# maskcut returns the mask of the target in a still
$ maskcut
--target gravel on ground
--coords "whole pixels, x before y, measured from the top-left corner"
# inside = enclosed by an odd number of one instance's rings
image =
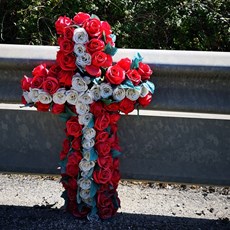
[[[230,229],[230,187],[202,186],[177,184],[155,183],[128,181],[121,181],[119,185],[118,191],[121,202],[121,208],[115,217],[105,221],[91,222],[85,219],[81,220],[75,218],[63,210],[64,200],[60,197],[63,190],[62,186],[59,181],[61,177],[50,175],[32,175],[1,173],[0,176],[0,230],[40,229],[123,229],[192,229]]]

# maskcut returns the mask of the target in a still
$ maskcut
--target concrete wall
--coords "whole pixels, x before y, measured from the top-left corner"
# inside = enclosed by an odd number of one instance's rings
[[[156,86],[156,91],[151,105],[146,110],[140,111],[140,116],[133,114],[129,116],[123,116],[119,123],[119,135],[124,155],[121,160],[122,178],[172,182],[230,185],[230,53],[181,51],[145,50],[124,50],[120,49],[115,58],[115,62],[122,57],[132,57],[134,53],[140,52],[145,62],[150,64],[154,71],[154,75],[152,79]],[[24,74],[31,75],[31,70],[38,64],[43,62],[54,63],[57,47],[32,46],[0,45],[0,131],[1,135],[0,142],[0,171],[39,173],[58,173],[58,157],[64,135],[64,124],[58,117],[51,114],[34,111],[28,111],[19,108],[21,94],[20,79]]]

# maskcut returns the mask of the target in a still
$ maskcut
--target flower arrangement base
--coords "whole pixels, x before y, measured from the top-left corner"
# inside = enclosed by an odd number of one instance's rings
[[[65,189],[63,196],[66,202],[66,209],[78,218],[88,217],[88,219],[99,219],[97,218],[106,219],[112,217],[117,211],[120,206],[120,201],[117,193],[117,189],[120,178],[119,165],[120,148],[118,143],[117,130],[117,122],[121,116],[117,113],[106,110],[101,102],[94,102],[91,107],[91,112],[86,115],[79,115],[71,116],[66,122],[66,138],[63,142],[63,148],[60,154],[61,174],[62,178],[61,181]]]
[[[102,21],[95,15],[79,12],[71,19],[65,16],[59,17],[55,24],[58,36],[58,42],[60,49],[57,53],[56,63],[48,68],[45,63],[33,68],[32,77],[24,76],[20,83],[23,91],[22,101],[25,106],[35,106],[38,111],[51,112],[57,115],[66,122],[65,132],[66,136],[60,156],[61,182],[65,190],[62,196],[65,200],[65,209],[80,219],[86,217],[90,220],[107,219],[114,216],[120,206],[117,189],[120,178],[119,165],[119,157],[121,153],[117,132],[117,123],[120,118],[120,112],[127,114],[133,111],[136,106],[147,106],[151,101],[154,90],[154,84],[149,81],[152,71],[148,65],[143,63],[141,55],[137,54],[133,59],[125,58],[113,65],[112,56],[116,53],[115,42],[116,36],[112,34],[111,28],[108,22]]]

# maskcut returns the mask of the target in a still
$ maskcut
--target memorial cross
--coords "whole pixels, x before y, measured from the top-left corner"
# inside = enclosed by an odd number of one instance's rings
[[[87,216],[89,220],[111,218],[120,206],[117,189],[120,178],[119,165],[119,157],[121,153],[117,132],[118,128],[117,123],[120,117],[120,112],[127,114],[133,111],[137,105],[145,106],[150,103],[155,86],[149,81],[152,71],[148,65],[142,62],[142,58],[139,53],[131,60],[125,57],[113,65],[112,56],[116,53],[115,38],[108,23],[100,20],[97,16],[80,12],[75,15],[73,19],[63,16],[59,17],[55,24],[58,36],[58,42],[60,49],[57,53],[56,63],[48,68],[45,63],[38,66],[33,69],[31,78],[24,76],[21,82],[23,92],[22,101],[27,106],[34,106],[39,111],[50,111],[66,122],[65,132],[66,136],[60,155],[61,181],[65,190],[62,197],[66,200],[65,208],[75,216],[81,218]]]

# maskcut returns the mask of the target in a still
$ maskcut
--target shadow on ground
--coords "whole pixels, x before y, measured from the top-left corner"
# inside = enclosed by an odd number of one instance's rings
[[[59,209],[51,208],[48,206],[25,207],[21,206],[4,206],[0,206],[0,229],[2,230],[39,229],[94,229],[120,229],[124,230],[129,229],[174,229],[206,229],[210,230],[215,229],[230,229],[230,223],[228,219],[220,220],[212,220],[204,219],[188,218],[165,216],[149,215],[139,214],[119,213],[113,218],[109,220],[97,222],[90,222],[86,219],[80,220],[75,218],[71,215]]]

